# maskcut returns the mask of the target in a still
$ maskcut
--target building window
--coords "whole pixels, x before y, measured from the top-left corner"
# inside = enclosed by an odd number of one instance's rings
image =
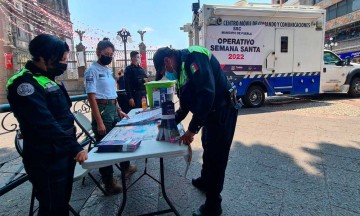
[[[358,10],[360,10],[360,0],[344,0],[327,8],[326,21],[327,21],[340,17]],[[314,0],[316,1],[318,0]]]
[[[344,15],[348,13],[347,8],[347,1],[345,0],[343,1],[338,3],[337,6],[337,11],[336,16],[339,17]]]
[[[355,11],[360,10],[360,1],[358,0],[349,0],[353,2],[352,3],[351,12]]]
[[[284,36],[282,37],[281,38],[281,53],[287,53],[288,51],[288,37]]]
[[[23,30],[27,30],[27,28],[26,24],[19,20],[17,20],[18,26],[22,28],[17,28],[18,38],[22,40],[27,40],[27,33]]]
[[[316,4],[322,1],[323,0],[315,0],[314,3]]]
[[[347,40],[350,40],[360,38],[360,21],[344,26],[326,32],[325,36],[325,40],[329,40],[330,37],[333,37],[336,42]]]
[[[326,10],[328,10],[327,15],[327,21],[330,20],[335,19],[337,17],[336,14],[336,10],[337,6],[336,8],[337,5],[336,4],[331,6]]]

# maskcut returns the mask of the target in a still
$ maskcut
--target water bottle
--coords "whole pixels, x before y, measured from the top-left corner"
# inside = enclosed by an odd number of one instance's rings
[[[142,98],[142,109],[145,110],[147,109],[147,103],[146,98],[144,95]]]

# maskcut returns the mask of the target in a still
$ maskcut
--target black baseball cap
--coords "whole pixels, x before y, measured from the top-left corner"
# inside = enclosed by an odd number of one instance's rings
[[[153,57],[154,66],[156,71],[156,76],[155,80],[159,80],[162,79],[163,75],[161,72],[164,65],[164,58],[166,57],[170,57],[173,50],[174,49],[172,49],[168,47],[161,47],[163,48],[159,48],[155,53]]]

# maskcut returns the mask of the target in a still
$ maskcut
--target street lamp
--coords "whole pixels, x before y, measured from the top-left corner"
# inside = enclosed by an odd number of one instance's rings
[[[121,29],[121,30],[117,32],[117,39],[119,40],[121,39],[123,41],[124,45],[125,61],[125,66],[127,66],[127,58],[126,45],[128,37],[132,36],[131,35],[129,31],[128,31],[124,28]]]
[[[338,43],[337,42],[333,42],[333,37],[330,37],[328,42],[324,45],[326,49],[327,48],[331,48],[330,49],[332,52],[332,48],[338,46]]]

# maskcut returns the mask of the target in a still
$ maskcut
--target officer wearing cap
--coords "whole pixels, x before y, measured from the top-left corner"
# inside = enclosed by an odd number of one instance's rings
[[[193,140],[194,135],[202,128],[203,162],[201,174],[199,178],[192,180],[192,184],[199,189],[206,192],[206,199],[205,204],[201,205],[199,209],[192,214],[195,216],[221,215],[222,211],[221,204],[222,200],[220,194],[223,188],[226,167],[237,120],[237,109],[232,105],[229,91],[232,87],[223,72],[217,59],[205,48],[198,46],[194,46],[183,50],[176,50],[166,47],[158,49],[154,55],[153,59],[156,72],[156,80],[160,80],[164,76],[170,80],[177,80],[177,89],[180,102],[180,107],[176,114],[176,122],[179,123],[186,117],[189,111],[193,114],[191,121],[186,132],[180,139],[181,142],[189,145]]]
[[[39,202],[39,211],[38,215],[45,215],[60,216],[69,215],[69,203],[72,190],[73,178],[74,170],[76,161],[80,163],[87,159],[87,151],[83,149],[77,142],[76,135],[76,130],[74,126],[74,118],[70,110],[72,104],[67,92],[63,86],[56,83],[54,79],[64,73],[67,67],[67,60],[69,51],[69,47],[65,42],[54,36],[45,34],[42,34],[35,37],[29,44],[29,50],[33,60],[28,61],[23,69],[8,80],[6,87],[8,92],[8,100],[12,110],[19,123],[20,128],[23,136],[23,159],[24,167],[33,186],[36,192],[35,195]]]

